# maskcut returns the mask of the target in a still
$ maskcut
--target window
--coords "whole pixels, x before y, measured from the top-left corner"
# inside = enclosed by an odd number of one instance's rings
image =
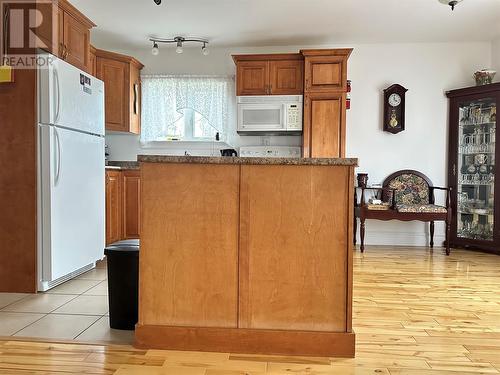
[[[234,84],[232,77],[182,76],[142,76],[142,117],[141,142],[149,142],[175,140],[190,141],[201,141],[214,140],[218,132],[222,140],[227,133],[228,123],[228,109]]]

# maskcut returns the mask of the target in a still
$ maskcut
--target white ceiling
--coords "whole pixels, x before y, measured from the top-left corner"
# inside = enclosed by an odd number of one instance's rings
[[[99,45],[113,45],[119,48],[139,48],[149,44],[146,39],[150,36],[172,37],[177,35],[209,38],[212,47],[296,45],[314,45],[337,43],[487,41],[500,37],[500,0],[465,0],[452,12],[450,8],[436,0],[166,0],[158,7],[152,0],[69,0],[99,26],[93,32],[92,40]]]

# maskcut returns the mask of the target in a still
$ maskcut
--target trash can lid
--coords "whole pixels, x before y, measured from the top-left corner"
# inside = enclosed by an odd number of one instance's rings
[[[140,240],[125,240],[123,241],[119,241],[111,244],[107,246],[104,250],[104,255],[116,255],[123,254],[121,255],[129,254],[131,255],[136,254],[138,255],[140,247]]]

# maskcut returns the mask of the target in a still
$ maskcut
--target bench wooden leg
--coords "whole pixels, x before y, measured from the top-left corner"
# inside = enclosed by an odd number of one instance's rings
[[[365,220],[363,219],[361,219],[360,228],[360,234],[361,244],[360,249],[363,254],[364,252],[364,247],[365,229]]]
[[[448,219],[448,221],[446,221],[446,255],[450,255],[450,240],[449,242],[451,231],[451,223]]]
[[[354,216],[354,220],[353,233],[353,242],[355,246],[357,242],[357,237],[356,239],[357,233],[357,220],[356,216]]]
[[[430,224],[430,247],[433,248],[434,244],[434,235],[435,225],[434,221],[431,221]]]

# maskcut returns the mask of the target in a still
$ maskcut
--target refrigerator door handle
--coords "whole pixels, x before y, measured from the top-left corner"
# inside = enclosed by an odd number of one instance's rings
[[[56,94],[55,107],[56,105],[55,112],[54,124],[56,124],[59,118],[60,110],[60,86],[58,73],[56,67],[54,67],[53,70],[54,79],[54,83]]]
[[[59,135],[56,128],[54,128],[55,141],[57,149],[57,154],[56,169],[54,181],[54,186],[56,186],[59,180],[61,168],[61,148]]]

